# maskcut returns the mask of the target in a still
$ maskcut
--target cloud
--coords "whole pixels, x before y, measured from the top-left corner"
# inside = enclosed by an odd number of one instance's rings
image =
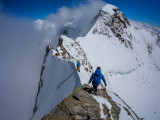
[[[60,35],[65,28],[66,30],[66,24],[69,31],[70,37],[82,36],[80,35],[85,35],[91,26],[92,21],[99,12],[100,8],[105,4],[103,1],[97,0],[91,0],[84,3],[80,3],[72,8],[68,8],[64,6],[58,10],[58,13],[54,14],[52,13],[43,20],[36,21],[32,21],[27,19],[22,19],[7,15],[2,11],[2,4],[0,4],[0,107],[0,119],[11,120],[9,119],[15,120],[20,119],[26,120],[30,119],[35,100],[35,96],[38,88],[38,84],[40,77],[40,73],[46,46],[49,45],[56,47],[57,40]]]
[[[0,70],[0,106],[1,104],[0,111],[1,111],[0,115],[0,119],[7,120],[14,119],[12,120],[23,119],[30,119],[29,117],[31,116],[32,112],[33,104],[35,99],[35,95],[37,90],[37,86],[39,79],[40,71],[43,59],[45,46],[49,43],[46,43],[44,39],[45,39],[46,34],[42,32],[38,32],[34,29],[32,21],[24,19],[20,19],[14,18],[5,14],[1,12],[0,15]]]
[[[89,31],[96,19],[95,17],[97,16],[100,10],[106,3],[100,0],[89,0],[84,3],[80,3],[77,5],[71,8],[68,8],[64,6],[60,8],[59,7],[58,13],[54,14],[52,13],[46,17],[43,21],[43,24],[41,24],[41,30],[46,30],[49,34],[50,32],[50,40],[51,38],[54,42],[63,32],[63,30],[67,30],[69,34],[68,36],[74,38],[75,38],[78,36],[83,36]],[[38,21],[37,24],[38,26]],[[69,24],[66,24],[67,23]],[[53,46],[54,48],[54,45]]]

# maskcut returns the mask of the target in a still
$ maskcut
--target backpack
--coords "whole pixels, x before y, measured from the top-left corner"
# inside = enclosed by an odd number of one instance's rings
[[[99,85],[100,83],[101,77],[100,79],[101,75],[95,75],[93,79],[93,84],[95,85]]]

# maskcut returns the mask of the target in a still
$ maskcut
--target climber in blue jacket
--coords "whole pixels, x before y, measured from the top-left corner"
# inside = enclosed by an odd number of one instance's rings
[[[99,67],[98,66],[95,72],[96,73],[93,73],[89,81],[90,84],[92,81],[93,87],[92,89],[94,89],[94,92],[97,93],[97,87],[99,86],[101,79],[102,79],[106,87],[107,85],[105,79],[102,73],[101,72],[101,68]]]

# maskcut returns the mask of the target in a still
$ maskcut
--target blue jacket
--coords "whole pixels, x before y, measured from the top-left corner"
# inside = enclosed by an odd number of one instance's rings
[[[103,74],[102,74],[100,69],[96,69],[95,73],[93,73],[90,79],[89,83],[91,83],[92,81],[93,85],[98,86],[100,83],[101,79],[102,79],[106,87],[106,85],[107,85],[104,77]]]
[[[81,65],[79,61],[77,63],[77,67],[80,67]]]

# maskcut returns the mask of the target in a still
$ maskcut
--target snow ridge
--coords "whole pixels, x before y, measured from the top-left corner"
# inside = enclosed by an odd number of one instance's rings
[[[55,56],[53,54],[55,50],[52,48],[50,48],[48,52],[48,54],[46,54],[45,61],[42,68],[43,68],[43,70],[41,78],[39,85],[39,89],[38,91],[33,115],[32,120],[38,120],[48,113],[61,101],[66,97],[76,88],[80,86],[81,86],[80,79],[76,71],[76,69],[74,65],[71,61],[62,59]]]
[[[94,24],[88,33],[84,36],[78,37],[74,37],[77,39],[70,38],[74,29],[70,33],[70,28],[74,23],[74,19],[67,23],[59,30],[62,35],[57,42],[58,44],[57,49],[49,53],[50,57],[44,65],[50,70],[50,64],[53,68],[52,64],[58,67],[58,66],[51,62],[52,59],[56,61],[61,61],[59,67],[62,67],[66,61],[71,61],[67,64],[71,63],[73,64],[68,66],[72,68],[74,62],[75,65],[78,59],[82,63],[81,72],[77,74],[79,74],[80,80],[82,84],[87,83],[91,75],[97,66],[101,66],[102,70],[102,74],[107,78],[107,82],[110,87],[111,92],[115,93],[123,99],[119,100],[112,93],[110,93],[115,102],[122,105],[117,106],[121,108],[120,119],[140,119],[136,116],[139,116],[148,120],[152,119],[155,120],[159,118],[159,114],[160,108],[159,104],[160,94],[160,84],[159,80],[160,76],[160,61],[159,63],[160,55],[160,34],[154,29],[150,27],[139,26],[136,22],[130,21],[126,18],[124,14],[116,7],[108,4],[102,8]],[[99,101],[101,110],[101,112],[103,108],[102,103],[104,102],[104,98],[102,101]],[[43,79],[48,79],[46,73],[44,72]],[[132,116],[126,116],[126,113],[132,113]],[[58,88],[61,88],[60,82],[55,84],[59,86]],[[107,117],[102,114],[101,115],[102,119],[103,118]],[[71,89],[63,96],[63,97],[71,91]],[[123,101],[129,105],[131,109],[126,105]],[[98,87],[103,89],[103,85]],[[96,100],[101,99],[96,97],[95,97]],[[72,90],[73,90],[74,86],[71,86]],[[44,70],[49,71],[45,68]]]

